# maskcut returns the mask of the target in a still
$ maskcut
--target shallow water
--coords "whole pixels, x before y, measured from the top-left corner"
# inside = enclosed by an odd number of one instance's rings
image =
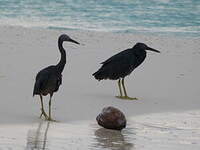
[[[122,0],[124,1],[116,0],[99,0],[101,1],[93,0],[59,0],[61,1],[53,0],[36,0],[38,1],[30,0],[0,0],[0,24],[9,25],[20,25],[28,27],[62,28],[105,31],[120,32],[137,32],[154,33],[171,34],[193,36],[200,36],[200,0],[149,0]]]
[[[170,150],[168,149],[180,150],[184,149],[199,150],[200,146],[200,119],[199,121],[200,111],[189,111],[191,112],[175,113],[161,113],[144,115],[131,118],[128,118],[128,124],[126,129],[121,131],[123,132],[104,129],[98,126],[95,122],[91,121],[78,122],[64,123],[56,123],[41,121],[37,123],[33,124],[25,125],[8,125],[0,126],[0,150],[19,150],[23,149],[28,150],[65,150],[84,149],[99,150],[103,149],[108,150],[151,150],[155,149]]]

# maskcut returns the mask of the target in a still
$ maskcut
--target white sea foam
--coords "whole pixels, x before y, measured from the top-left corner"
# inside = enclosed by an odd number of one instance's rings
[[[200,9],[200,1],[177,0],[176,2],[167,0],[156,0],[152,1],[146,0],[141,1],[139,0],[133,1],[129,0],[123,1],[116,1],[112,0],[110,1],[104,0],[100,1],[90,0],[89,1],[79,0],[75,2],[70,0],[56,1],[46,1],[38,0],[37,2],[21,0],[23,1],[16,0],[12,1],[0,1],[0,10],[1,14],[0,19],[0,25],[16,25],[26,27],[58,28],[64,28],[80,30],[90,30],[114,32],[150,32],[168,34],[178,34],[194,36],[199,36],[200,16],[199,17]]]

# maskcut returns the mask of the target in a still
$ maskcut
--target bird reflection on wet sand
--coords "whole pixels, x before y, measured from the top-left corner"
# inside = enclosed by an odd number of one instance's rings
[[[96,129],[95,134],[97,142],[98,143],[95,143],[94,147],[102,148],[106,148],[112,150],[129,150],[134,149],[134,144],[131,143],[127,141],[123,134],[119,131],[112,130],[101,128],[97,130]]]
[[[50,122],[45,122],[41,121],[39,124],[37,129],[32,129],[28,131],[27,139],[27,143],[26,148],[25,150],[46,150],[47,148],[47,135],[49,128]],[[46,123],[46,127],[45,125]]]

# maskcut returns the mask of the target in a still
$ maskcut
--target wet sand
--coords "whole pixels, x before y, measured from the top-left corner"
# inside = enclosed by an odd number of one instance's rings
[[[0,88],[1,92],[0,109],[0,149],[30,149],[34,142],[30,142],[38,135],[36,130],[41,130],[42,134],[42,141],[47,141],[45,145],[46,149],[81,149],[99,149],[103,148],[108,149],[182,149],[186,146],[189,149],[199,149],[200,144],[196,139],[200,139],[199,131],[199,127],[200,122],[199,115],[200,98],[199,93],[200,86],[199,82],[200,46],[199,38],[189,38],[126,34],[80,31],[52,30],[16,27],[6,27],[0,26]],[[137,42],[143,42],[152,47],[161,51],[163,53],[159,54],[149,52],[145,62],[130,75],[125,81],[127,86],[128,94],[133,97],[137,97],[139,101],[125,101],[114,98],[119,93],[116,81],[108,81],[98,82],[92,77],[92,73],[100,67],[99,63],[120,51],[133,46]],[[32,97],[32,91],[36,73],[41,69],[49,65],[56,64],[59,60],[60,56],[57,46],[57,38],[62,33],[66,33],[82,44],[80,46],[67,43],[63,44],[67,51],[67,64],[63,74],[63,83],[58,93],[54,95],[52,102],[53,117],[60,122],[52,123],[42,122],[38,117],[40,114],[39,97]],[[97,125],[95,119],[97,115],[104,106],[110,106],[110,105],[118,108],[126,114],[128,122],[128,126],[122,133],[110,131],[106,132]],[[109,136],[108,140],[104,141],[104,136]],[[46,106],[50,97],[46,97]],[[116,137],[113,142],[111,137]],[[44,142],[38,144],[44,146]]]
[[[58,123],[43,121],[27,125],[7,125],[4,132],[0,130],[2,136],[0,136],[0,148],[12,150],[12,149],[19,150],[23,149],[27,150],[31,150],[35,149],[40,150],[53,150],[84,149],[99,150],[103,149],[110,150],[151,150],[155,149],[170,150],[168,149],[179,150],[186,149],[199,150],[200,146],[200,124],[199,120],[200,111],[188,111],[190,112],[174,113],[157,113],[145,115],[141,115],[129,118],[129,122],[127,128],[121,131],[117,131],[101,128],[93,121],[77,121],[69,123]],[[184,119],[176,119],[178,118],[186,118]]]

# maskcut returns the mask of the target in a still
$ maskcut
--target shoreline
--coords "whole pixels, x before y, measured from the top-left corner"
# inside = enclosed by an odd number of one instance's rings
[[[99,30],[95,30],[91,29],[91,30],[84,29],[80,29],[64,27],[55,27],[51,26],[47,27],[37,26],[30,26],[16,25],[12,25],[0,24],[0,28],[4,27],[7,28],[18,28],[34,30],[38,30],[55,31],[61,31],[78,32],[85,32],[102,33],[119,34],[131,35],[134,34],[137,36],[142,36],[159,37],[173,38],[186,39],[199,39],[200,37],[200,36],[196,35],[191,35],[191,33],[190,32],[187,36],[187,31],[181,33],[175,32],[157,32],[151,31],[153,32],[147,31],[118,31],[110,30],[112,31]]]

